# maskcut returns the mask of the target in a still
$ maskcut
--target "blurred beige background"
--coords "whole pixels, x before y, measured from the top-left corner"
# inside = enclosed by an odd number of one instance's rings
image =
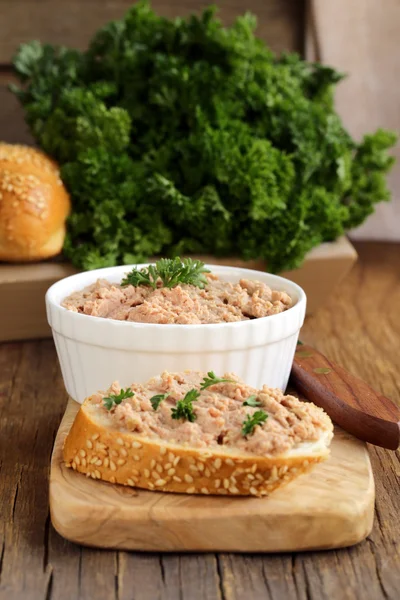
[[[332,2],[325,0],[311,0],[308,7],[306,34],[306,56],[312,59],[316,58],[335,67],[342,72],[348,73],[349,77],[338,86],[336,100],[337,108],[350,132],[358,139],[365,133],[381,127],[400,131],[400,0],[336,0]],[[400,143],[394,150],[397,162],[389,176],[390,185],[393,195],[393,202],[379,204],[374,215],[370,217],[366,223],[351,234],[354,239],[400,240]]]
[[[349,74],[348,79],[341,83],[337,92],[337,107],[351,133],[358,138],[364,133],[382,126],[400,131],[400,0],[307,0],[222,0],[214,2],[220,7],[220,17],[228,24],[239,14],[249,9],[258,16],[258,33],[275,51],[292,50],[303,52],[310,58],[315,57]],[[34,39],[83,48],[94,31],[109,20],[119,18],[133,2],[128,0],[0,0],[0,139],[11,142],[33,143],[23,121],[22,113],[15,99],[7,90],[7,82],[12,78],[11,59],[19,43]],[[393,202],[378,205],[376,212],[364,225],[352,234],[353,238],[391,240],[400,240],[400,144],[394,151],[398,161],[390,176],[390,184],[393,194]],[[203,8],[211,1],[195,0],[153,0],[153,7],[161,14],[168,16],[185,15]]]

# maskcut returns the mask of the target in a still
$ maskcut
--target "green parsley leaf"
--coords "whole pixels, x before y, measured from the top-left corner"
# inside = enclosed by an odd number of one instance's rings
[[[249,406],[254,407],[261,406],[262,403],[259,401],[257,401],[257,396],[255,395],[251,395],[243,402],[243,406]]]
[[[193,410],[192,403],[197,400],[200,395],[199,391],[195,389],[190,389],[187,393],[183,399],[177,402],[176,407],[171,409],[172,419],[183,419],[192,422],[197,418]]]
[[[129,388],[125,389],[127,390],[121,389],[120,394],[110,394],[110,396],[104,397],[103,400],[104,405],[107,410],[111,410],[115,406],[120,404],[124,400],[132,397],[136,394]]]
[[[252,416],[248,415],[245,421],[243,421],[242,432],[242,436],[246,436],[252,433],[256,425],[262,425],[266,421],[268,417],[267,413],[261,410],[257,410]]]
[[[208,377],[203,378],[202,383],[201,381],[200,389],[203,390],[209,387],[218,383],[229,382],[236,383],[235,380],[228,379],[218,378],[213,371],[211,371],[207,373]]]
[[[150,401],[154,410],[157,410],[161,402],[166,399],[169,395],[169,393],[164,393],[166,394],[157,394],[150,398]]]
[[[131,285],[135,286],[142,285],[151,286],[154,290],[157,286],[157,283],[160,279],[163,287],[171,288],[181,284],[193,285],[202,289],[207,283],[207,279],[204,274],[210,272],[201,261],[188,258],[181,259],[177,257],[173,259],[161,259],[154,264],[139,270],[135,268],[122,280],[121,286]]]
[[[307,61],[293,52],[276,56],[255,33],[257,19],[247,12],[225,28],[212,7],[187,18],[165,18],[154,13],[148,0],[140,0],[119,20],[106,24],[93,35],[84,51],[35,41],[20,45],[13,62],[17,82],[10,88],[23,107],[25,120],[39,147],[60,163],[61,177],[71,196],[73,210],[68,220],[63,252],[80,271],[119,264],[131,265],[149,261],[149,257],[206,254],[266,260],[269,271],[279,272],[299,267],[310,248],[332,241],[363,222],[373,211],[377,203],[391,198],[386,175],[395,160],[388,151],[396,142],[396,133],[382,130],[353,140],[335,109],[334,90],[343,75],[326,65]]]

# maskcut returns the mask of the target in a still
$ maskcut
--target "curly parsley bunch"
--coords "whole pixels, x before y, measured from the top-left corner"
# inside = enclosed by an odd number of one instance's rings
[[[362,223],[377,202],[390,199],[385,176],[393,161],[387,151],[397,139],[393,133],[379,130],[358,143],[349,136],[333,107],[333,86],[343,77],[328,67],[306,62],[293,53],[277,58],[254,33],[256,19],[247,13],[228,28],[223,27],[210,7],[199,17],[171,20],[157,16],[146,1],[138,2],[122,20],[109,23],[95,35],[85,53],[35,42],[21,46],[13,62],[22,87],[13,89],[24,108],[26,120],[40,146],[62,164],[62,177],[71,194],[73,204],[64,251],[76,266],[88,269],[121,263],[140,262],[155,254],[174,256],[196,252],[266,259],[270,270],[278,271],[300,265],[306,253],[320,242],[334,240],[346,230]]]

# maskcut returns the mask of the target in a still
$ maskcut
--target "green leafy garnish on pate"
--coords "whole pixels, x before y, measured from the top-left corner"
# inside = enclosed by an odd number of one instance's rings
[[[108,396],[103,398],[104,407],[108,410],[111,410],[115,406],[120,404],[124,400],[132,397],[136,394],[129,388],[125,389],[127,390],[122,389],[118,394],[111,394]]]
[[[242,436],[246,436],[253,433],[255,426],[264,424],[263,423],[267,420],[268,416],[266,412],[261,410],[257,410],[252,416],[248,415],[246,419],[243,423],[242,430]]]
[[[157,410],[161,402],[167,398],[170,394],[169,393],[165,393],[163,394],[157,394],[150,398],[150,401],[152,406],[155,411]]]
[[[221,383],[227,382],[228,383],[238,383],[234,380],[230,379],[218,378],[213,371],[211,371],[207,373],[208,377],[204,377],[202,381],[200,386],[200,390],[204,390],[209,387],[216,384]]]
[[[156,290],[160,281],[162,287],[171,288],[181,284],[192,285],[203,289],[207,282],[205,274],[210,272],[200,260],[194,260],[190,258],[181,259],[177,257],[173,259],[161,259],[154,264],[141,269],[133,268],[131,272],[127,274],[120,284],[123,286],[130,285],[137,286],[142,285],[151,287]]]
[[[261,402],[257,400],[257,396],[255,395],[251,395],[243,402],[243,406],[249,406],[254,407],[261,406],[262,403]]]
[[[171,415],[173,419],[183,419],[192,422],[197,418],[194,412],[192,403],[197,400],[200,395],[199,391],[195,389],[192,389],[188,391],[183,399],[177,402],[176,407],[171,409]]]

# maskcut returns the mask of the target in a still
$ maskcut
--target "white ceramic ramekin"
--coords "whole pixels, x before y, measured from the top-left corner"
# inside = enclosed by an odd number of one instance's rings
[[[294,306],[283,313],[258,319],[230,323],[181,325],[177,324],[154,324],[119,321],[84,315],[67,310],[60,305],[64,298],[101,278],[117,283],[133,266],[112,267],[80,273],[61,280],[50,287],[46,295],[47,318],[52,330],[64,381],[67,391],[74,400],[81,402],[89,395],[99,390],[107,389],[115,379],[124,387],[134,382],[143,382],[165,370],[173,372],[189,369],[215,372],[219,376],[227,372],[234,372],[250,385],[260,387],[264,384],[284,390],[288,381],[299,332],[304,320],[306,305],[306,295],[298,285],[284,278],[258,271],[233,267],[206,265],[210,270],[226,281],[236,282],[243,278],[262,281],[274,289],[286,291],[294,301]],[[140,268],[147,265],[136,265]]]

